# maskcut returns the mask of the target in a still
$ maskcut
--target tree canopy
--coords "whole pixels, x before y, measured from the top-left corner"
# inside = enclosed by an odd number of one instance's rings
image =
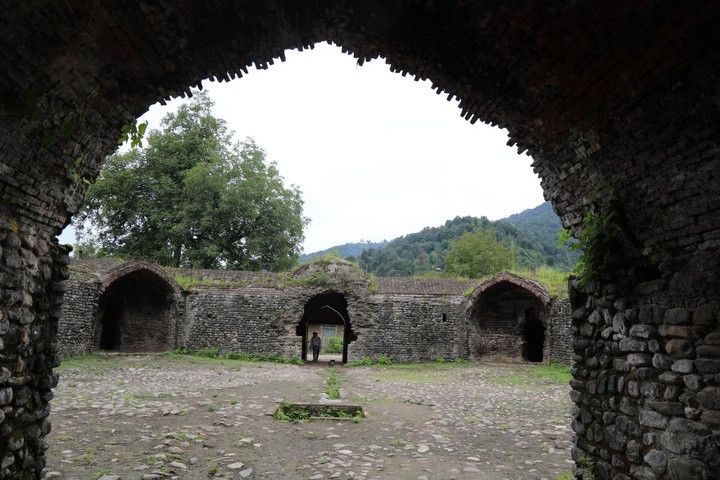
[[[517,254],[508,246],[496,240],[494,231],[490,229],[486,230],[480,229],[471,233],[465,233],[457,240],[452,243],[445,259],[448,274],[455,276],[471,278],[478,278],[488,275],[493,275],[516,266]]]
[[[275,163],[267,161],[265,152],[250,139],[243,142],[234,142],[224,120],[216,118],[210,113],[214,103],[206,94],[198,92],[189,103],[163,117],[161,130],[152,130],[147,139],[148,147],[115,154],[108,158],[98,179],[88,190],[84,204],[74,222],[87,249],[96,251],[98,255],[108,255],[147,260],[173,267],[276,271],[288,269],[295,264],[304,236],[303,230],[309,221],[303,214],[303,201],[298,186],[286,187]]]

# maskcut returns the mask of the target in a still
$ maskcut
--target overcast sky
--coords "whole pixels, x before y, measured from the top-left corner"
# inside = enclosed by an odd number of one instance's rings
[[[224,83],[203,81],[203,85],[215,102],[214,115],[225,120],[238,139],[252,138],[277,165],[287,184],[299,185],[305,204],[305,215],[311,219],[305,235],[304,252],[309,253],[360,240],[381,241],[416,232],[427,226],[436,227],[457,216],[487,216],[492,221],[537,206],[544,201],[538,177],[532,172],[530,156],[517,154],[516,149],[506,146],[508,132],[479,123],[472,125],[460,116],[457,100],[447,101],[447,94],[436,95],[429,82],[416,82],[410,77],[391,72],[382,58],[358,67],[352,56],[343,54],[338,47],[318,43],[313,50],[286,52],[286,62],[279,62],[265,70],[251,70],[244,78]],[[182,100],[174,100],[166,106],[154,105],[141,120],[149,120],[149,128],[158,128],[162,117],[169,111],[174,111]],[[74,243],[74,235],[68,230],[59,239],[64,243]]]

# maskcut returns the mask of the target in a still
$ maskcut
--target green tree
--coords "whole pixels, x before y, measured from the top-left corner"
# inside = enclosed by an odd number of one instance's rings
[[[211,115],[213,103],[205,93],[197,93],[191,102],[164,117],[161,131],[150,132],[147,149],[135,149],[109,157],[96,183],[88,189],[83,208],[74,221],[82,236],[89,237],[100,247],[100,254],[148,260],[164,265],[180,267],[275,271],[292,268],[299,254],[308,219],[303,216],[303,203],[298,186],[286,187],[274,162],[268,162],[264,151],[250,139],[234,143],[224,121]]]
[[[480,229],[476,231],[464,233],[459,239],[451,243],[450,248],[445,258],[448,275],[473,278],[479,278],[486,275],[492,275],[513,267],[516,262],[516,255],[511,247],[497,241],[493,229],[486,230]]]

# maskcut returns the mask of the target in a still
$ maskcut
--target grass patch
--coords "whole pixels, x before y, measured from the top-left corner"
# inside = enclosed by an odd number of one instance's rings
[[[568,385],[572,377],[569,366],[554,364],[549,365],[538,365],[534,366],[522,365],[506,365],[498,366],[498,369],[488,379],[500,384],[511,385],[522,390],[531,390],[546,385]]]
[[[327,377],[327,384],[325,389],[325,393],[327,394],[329,399],[340,399],[340,379],[339,375],[337,371],[334,367],[329,367]]]
[[[267,354],[240,352],[232,352],[224,354],[220,353],[218,349],[214,348],[206,348],[195,351],[191,351],[186,349],[179,349],[170,353],[166,353],[167,356],[174,357],[191,357],[201,359],[208,359],[214,361],[239,362],[266,362],[287,364],[304,365],[302,359],[298,357],[284,357],[274,354]]]
[[[277,420],[289,421],[297,423],[308,420],[312,418],[326,419],[345,419],[352,420],[356,423],[360,421],[364,416],[361,407],[350,405],[343,406],[339,405],[301,404],[294,404],[287,402],[283,402],[272,417]]]

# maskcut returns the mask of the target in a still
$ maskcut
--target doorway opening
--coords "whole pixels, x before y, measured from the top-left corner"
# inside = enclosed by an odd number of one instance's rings
[[[542,362],[544,358],[545,327],[539,316],[536,308],[531,307],[525,310],[524,334],[525,352],[525,359],[531,362]]]
[[[319,360],[347,363],[348,353],[348,344],[357,339],[352,327],[347,308],[347,301],[344,295],[336,292],[331,292],[314,296],[305,304],[303,316],[296,329],[296,335],[302,336],[302,351],[301,358],[306,362],[312,360],[312,350],[309,343],[315,332],[322,340]]]

